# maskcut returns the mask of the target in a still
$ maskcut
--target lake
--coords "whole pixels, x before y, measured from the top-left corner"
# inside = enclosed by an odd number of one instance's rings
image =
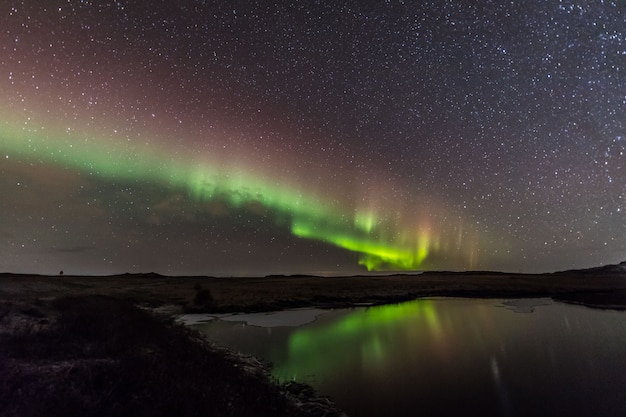
[[[192,325],[209,339],[232,350],[254,355],[273,365],[273,375],[281,381],[295,380],[309,384],[322,394],[330,396],[349,416],[556,416],[626,416],[626,312],[594,309],[555,302],[549,299],[487,300],[481,299],[432,298],[391,305],[331,310],[305,309],[253,315],[225,315],[210,321]]]

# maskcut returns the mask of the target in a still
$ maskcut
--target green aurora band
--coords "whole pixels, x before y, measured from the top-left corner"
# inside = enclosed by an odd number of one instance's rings
[[[209,201],[221,199],[236,208],[244,208],[249,204],[260,204],[275,214],[277,223],[289,222],[292,235],[302,238],[318,240],[359,254],[359,264],[370,270],[418,270],[429,254],[430,240],[423,237],[415,242],[396,242],[392,239],[384,239],[376,227],[384,221],[371,213],[366,213],[355,210],[351,216],[344,216],[340,210],[311,195],[305,195],[298,190],[242,173],[235,169],[220,167],[220,164],[200,163],[195,164],[161,150],[143,144],[139,146],[81,135],[74,131],[54,132],[48,128],[30,129],[23,126],[14,127],[5,122],[0,128],[0,150],[11,159],[23,159],[73,169],[98,178],[119,181],[147,180],[179,190],[185,190],[195,201]]]

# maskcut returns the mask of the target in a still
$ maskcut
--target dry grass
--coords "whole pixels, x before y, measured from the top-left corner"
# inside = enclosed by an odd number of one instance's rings
[[[60,298],[47,306],[56,318],[52,324],[41,326],[35,325],[0,335],[0,415],[7,417],[44,416],[196,416],[200,415],[223,416],[283,416],[300,414],[280,392],[280,388],[263,379],[243,372],[226,359],[223,353],[210,349],[186,329],[166,323],[122,300],[99,296]],[[5,304],[0,310],[4,314],[3,325],[17,306]]]
[[[315,305],[323,307],[330,307],[361,303],[382,303],[399,301],[428,296],[506,297],[547,296],[566,298],[571,295],[580,299],[590,294],[614,293],[613,298],[626,305],[626,273],[576,273],[533,275],[476,273],[468,274],[431,273],[420,275],[402,275],[383,277],[289,277],[282,276],[258,278],[166,277],[158,275],[127,275],[107,277],[39,276],[0,276],[0,299],[33,303],[40,299],[48,299],[63,296],[105,295],[131,301],[136,304],[154,307],[168,305],[177,307],[179,311],[256,311]]]

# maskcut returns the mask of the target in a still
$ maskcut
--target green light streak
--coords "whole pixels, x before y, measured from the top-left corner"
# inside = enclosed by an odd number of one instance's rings
[[[142,144],[121,143],[105,138],[86,138],[73,131],[54,132],[43,127],[36,129],[13,127],[6,123],[0,127],[0,151],[12,158],[20,158],[74,169],[90,176],[120,181],[148,180],[176,189],[184,189],[196,201],[224,200],[233,207],[238,208],[257,201],[275,214],[278,220],[288,219],[291,225],[291,232],[297,237],[318,240],[359,254],[359,264],[370,270],[418,270],[429,253],[429,239],[420,239],[418,243],[404,242],[400,244],[381,238],[377,226],[380,222],[373,213],[355,212],[352,222],[338,209],[327,204],[321,199],[240,171],[232,167],[207,163],[194,163],[173,157],[165,150]]]
[[[310,239],[320,240],[351,251],[360,253],[359,265],[365,265],[368,270],[378,270],[388,266],[392,269],[402,269],[406,270],[415,269],[419,266],[428,254],[428,249],[421,246],[415,251],[373,240],[367,237],[360,237],[353,234],[347,234],[342,231],[329,230],[322,227],[318,224],[307,222],[294,222],[292,225],[292,233],[297,236]]]
[[[354,223],[356,227],[363,230],[367,232],[371,232],[374,228],[377,220],[375,215],[369,212],[359,212],[355,214],[355,219]]]

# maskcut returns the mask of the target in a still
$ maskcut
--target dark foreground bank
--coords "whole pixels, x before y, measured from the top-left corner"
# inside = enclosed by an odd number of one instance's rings
[[[302,397],[301,388],[273,385],[260,366],[247,366],[225,351],[213,348],[189,330],[160,319],[124,300],[100,296],[63,298],[31,305],[4,302],[0,304],[0,415],[7,417],[48,416],[224,416],[295,416],[322,415],[323,400]]]

